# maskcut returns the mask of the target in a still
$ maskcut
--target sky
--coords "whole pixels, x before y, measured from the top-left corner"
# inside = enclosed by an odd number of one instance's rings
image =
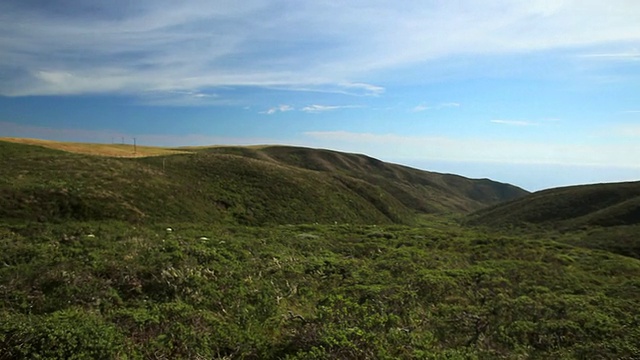
[[[383,160],[428,170],[511,183],[532,191],[572,184],[640,180],[640,2],[636,0],[453,0],[445,1],[321,0],[170,1],[166,0],[3,0],[0,4],[0,137],[25,137],[77,142],[121,142],[160,146],[278,144],[314,147],[364,154]]]

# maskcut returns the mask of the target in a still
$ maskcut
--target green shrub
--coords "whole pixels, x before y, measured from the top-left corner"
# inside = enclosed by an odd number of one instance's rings
[[[99,315],[77,309],[69,309],[42,316],[31,316],[3,314],[0,321],[0,348],[2,352],[0,359],[127,359],[126,339],[115,326],[104,321]]]

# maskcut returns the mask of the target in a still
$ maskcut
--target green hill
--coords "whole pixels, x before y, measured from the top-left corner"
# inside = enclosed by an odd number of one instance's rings
[[[342,153],[328,150],[281,146],[269,146],[256,150],[241,148],[212,148],[210,152],[221,153],[239,153],[245,156],[271,161],[295,167],[333,175],[337,178],[342,179],[349,177],[363,180],[370,184],[380,187],[410,209],[428,213],[439,212],[466,212],[525,195],[527,192],[517,187],[485,179],[470,179],[455,175],[434,173],[388,163],[363,155]]]
[[[503,234],[490,227],[465,227],[447,215],[463,213],[527,194],[522,189],[495,182],[421,171],[354,154],[282,146],[164,149],[146,148],[144,154],[131,154],[121,146],[65,145],[66,152],[56,142],[38,146],[0,141],[0,360],[9,359],[588,359],[640,359],[640,260],[585,247],[629,252],[640,227],[629,221],[636,184],[600,188],[594,193],[577,188],[538,203],[530,200],[491,208],[487,213],[515,216],[520,207],[534,206],[538,215],[537,227],[523,227],[519,233]],[[628,225],[609,227],[590,226],[562,233],[546,230],[557,224],[577,226],[588,220],[615,218]],[[423,213],[412,227],[394,223],[411,222],[417,213]],[[542,214],[551,204],[559,209],[555,213]],[[110,157],[118,149],[128,157]],[[525,197],[536,199],[541,193]]]
[[[310,223],[410,223],[415,213],[464,213],[526,194],[523,189],[486,180],[472,180],[458,176],[432,173],[386,163],[365,156],[330,151],[277,146],[269,147],[218,147],[195,149],[182,149],[182,153],[132,158],[119,158],[73,153],[37,146],[0,141],[0,166],[4,169],[0,178],[0,219],[52,221],[70,220],[103,220],[112,219],[136,222],[199,222],[258,225],[265,224]],[[92,147],[75,145],[88,152]]]
[[[611,252],[640,259],[640,186],[640,182],[627,182],[576,186],[545,190],[508,202],[477,211],[467,216],[465,220],[468,224],[503,230],[510,229],[522,234],[531,233],[544,233],[557,232],[554,236],[557,240],[571,245]]]
[[[611,226],[640,224],[640,182],[629,182],[586,185],[558,188],[541,191],[505,203],[482,209],[468,216],[468,221],[472,224],[476,224],[492,226],[514,226],[530,224],[552,226],[557,228],[574,229],[587,226]]]

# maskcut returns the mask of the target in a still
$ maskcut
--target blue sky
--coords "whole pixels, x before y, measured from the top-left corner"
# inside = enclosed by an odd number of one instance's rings
[[[28,137],[67,141],[106,142],[121,138],[141,144],[168,146],[220,144],[290,144],[355,152],[420,168],[512,183],[533,191],[563,185],[640,179],[640,2],[634,0],[426,1],[280,1],[276,0],[216,1],[167,1],[7,0],[0,2],[0,136]]]

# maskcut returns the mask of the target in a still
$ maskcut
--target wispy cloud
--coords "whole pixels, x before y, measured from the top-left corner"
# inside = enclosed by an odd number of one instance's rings
[[[432,105],[420,104],[411,109],[412,112],[420,112],[428,110],[434,110],[447,108],[458,107],[460,106],[460,104],[456,102],[445,102],[447,103],[442,103],[434,105]]]
[[[197,91],[182,91],[176,90],[174,91],[150,92],[142,93],[139,98],[139,102],[146,105],[167,106],[190,106],[188,107],[197,106],[224,105],[231,105],[231,101],[227,99],[221,99],[217,93],[209,93]]]
[[[64,7],[41,1],[10,1],[0,2],[0,55],[0,95],[14,96],[113,93],[135,94],[165,91],[199,91],[227,86],[245,86],[310,91],[326,91],[351,95],[379,96],[385,93],[385,74],[391,71],[456,56],[524,53],[581,47],[585,51],[613,44],[636,42],[640,37],[640,2],[622,0],[618,6],[595,0],[550,2],[546,0],[519,1],[495,0],[488,3],[469,0],[446,2],[408,0],[399,5],[392,2],[376,2],[248,0],[241,3],[224,0],[212,2],[202,0],[174,1],[139,0],[134,3],[119,0],[89,5],[83,0],[67,0]],[[592,52],[589,56],[595,58],[638,59],[638,52]]]
[[[586,54],[580,55],[581,57],[586,58],[605,60],[630,61],[640,61],[640,51],[636,50],[625,52],[598,53]]]
[[[302,111],[307,112],[313,112],[311,113],[320,112],[330,111],[333,110],[338,109],[341,107],[337,106],[315,105],[311,105],[303,108],[302,107]]]
[[[306,106],[301,109],[301,111],[311,113],[317,113],[331,111],[341,109],[356,108],[361,106],[351,105],[343,105],[339,106],[325,105],[319,105],[315,104],[313,105]]]
[[[377,96],[382,94],[385,92],[385,88],[380,86],[364,83],[342,83],[338,85],[346,90],[347,88],[346,93],[350,93],[354,91],[362,92],[366,95]]]
[[[327,80],[320,80],[316,83],[313,83],[309,78],[309,83],[293,83],[269,84],[257,85],[255,84],[247,86],[262,86],[266,88],[278,90],[302,92],[309,92],[333,94],[339,94],[360,97],[376,97],[381,95],[385,92],[385,88],[380,86],[362,83],[338,83],[334,84],[330,83],[322,82]]]
[[[428,106],[423,104],[421,104],[416,106],[411,110],[414,112],[420,112],[425,111],[430,109],[432,108]]]
[[[523,126],[521,127],[530,126],[536,126],[540,123],[521,120],[510,120],[498,119],[494,119],[489,121],[492,123],[505,125],[514,126]]]
[[[259,113],[271,115],[280,112],[286,112],[295,110],[296,109],[289,105],[278,105],[280,106],[273,107],[265,111]]]

